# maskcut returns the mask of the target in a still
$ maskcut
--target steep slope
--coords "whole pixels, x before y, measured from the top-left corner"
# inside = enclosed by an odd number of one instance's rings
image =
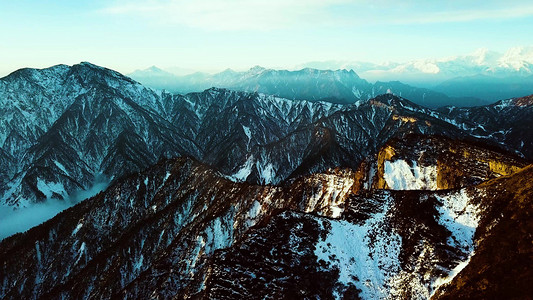
[[[484,191],[483,196],[475,200],[485,209],[476,235],[477,243],[475,253],[461,272],[437,291],[433,299],[530,299],[533,293],[533,289],[530,283],[533,276],[531,267],[533,263],[532,237],[533,227],[532,215],[533,203],[533,190],[531,180],[533,173],[533,167],[529,166],[514,175],[504,177],[482,184],[479,188]]]
[[[300,186],[300,193],[291,186],[285,187],[259,186],[231,182],[204,166],[188,158],[163,161],[146,171],[128,177],[111,186],[107,191],[64,212],[42,225],[24,234],[19,234],[5,240],[1,244],[1,282],[0,294],[1,298],[70,297],[94,296],[106,298],[128,286],[135,287],[135,278],[145,278],[142,284],[170,282],[167,287],[159,286],[162,297],[167,293],[175,293],[186,287],[190,277],[196,275],[203,266],[203,257],[211,255],[215,250],[229,246],[249,228],[277,211],[291,208],[320,213],[324,207],[316,205],[332,202],[343,202],[353,182],[349,173],[333,174],[310,178],[308,183]],[[177,272],[162,271],[172,265]],[[27,273],[19,273],[16,268],[31,270]],[[145,294],[139,289],[140,296]]]
[[[437,295],[447,296],[447,289],[455,289],[454,278],[463,278],[472,262],[490,260],[492,240],[503,241],[507,247],[493,270],[507,271],[513,266],[506,263],[523,259],[530,237],[524,233],[515,244],[513,237],[502,234],[511,225],[526,233],[531,207],[528,195],[533,189],[529,181],[531,168],[472,187],[442,191],[366,190],[357,188],[357,180],[362,174],[340,169],[298,178],[277,186],[260,186],[233,182],[192,159],[181,158],[174,160],[165,160],[146,170],[117,181],[104,192],[71,208],[40,226],[0,242],[0,296],[4,298],[120,297],[135,298],[157,297],[162,298],[310,297],[329,299],[345,297],[368,299],[382,298],[427,299],[438,289]],[[519,281],[493,285],[496,289],[521,287],[524,281]],[[398,157],[408,157],[412,149],[397,148]],[[523,296],[527,290],[516,289],[514,296]],[[460,293],[467,292],[462,285],[456,285]],[[530,278],[527,267],[522,278]],[[507,185],[521,188],[504,190]],[[488,158],[495,154],[487,150]],[[468,266],[455,277],[464,265]],[[445,138],[443,144],[451,144]],[[452,284],[443,285],[451,279]]]
[[[456,108],[454,107],[442,108],[438,110],[441,115],[454,122],[472,134],[481,138],[490,139],[498,142],[503,146],[512,151],[513,150],[529,159],[533,158],[533,136],[529,129],[529,125],[533,116],[533,96],[527,96],[525,97],[502,100],[490,105],[470,108]]]
[[[33,90],[35,97],[46,99],[54,103],[56,98],[65,99],[66,106],[49,110],[60,115],[55,119],[51,117],[45,120],[53,125],[43,124],[38,116],[42,110],[36,109],[26,113],[37,118],[30,120],[30,124],[43,130],[33,141],[26,144],[17,144],[12,137],[16,136],[25,137],[18,132],[26,132],[28,123],[19,124],[13,119],[9,124],[11,131],[2,148],[18,162],[5,171],[5,178],[11,181],[3,183],[7,188],[2,190],[3,202],[12,205],[25,206],[30,202],[51,198],[65,198],[74,191],[90,187],[98,175],[103,173],[110,177],[118,177],[126,173],[140,170],[153,163],[160,157],[173,157],[182,154],[198,155],[198,151],[193,143],[179,136],[178,129],[160,116],[164,114],[160,96],[137,83],[115,72],[86,63],[70,67],[60,66],[42,70],[27,70],[34,75],[32,83],[42,88],[38,90]],[[43,75],[54,74],[63,76],[62,82],[44,82]],[[8,87],[17,87],[21,80],[17,78],[18,74],[12,74],[3,80],[14,83]],[[22,94],[20,100],[6,100],[17,108],[27,100],[26,95]],[[50,84],[49,91],[41,85]]]

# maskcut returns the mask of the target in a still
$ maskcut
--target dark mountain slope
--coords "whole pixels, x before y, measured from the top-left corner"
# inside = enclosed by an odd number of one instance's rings
[[[484,215],[480,221],[480,226],[476,234],[477,246],[475,252],[470,261],[458,275],[448,284],[439,289],[433,299],[530,299],[533,294],[533,288],[530,283],[533,276],[532,268],[533,262],[533,238],[531,234],[533,230],[533,188],[531,180],[533,173],[533,167],[530,166],[513,175],[499,178],[480,185],[485,194],[477,200],[484,209]]]
[[[281,186],[262,186],[232,182],[204,165],[187,158],[162,161],[143,172],[118,180],[104,192],[69,209],[42,225],[4,240],[0,245],[0,296],[8,299],[45,297],[136,298],[156,297],[163,298],[220,298],[280,296],[336,298],[343,295],[353,298],[385,298],[426,299],[474,255],[483,260],[489,259],[482,245],[493,238],[508,242],[510,238],[500,234],[507,223],[519,228],[518,234],[528,229],[527,218],[512,219],[514,207],[523,209],[520,216],[529,214],[530,169],[471,187],[441,191],[367,190],[356,184],[365,173],[336,169],[287,181]],[[408,159],[416,152],[428,151],[426,143],[414,148],[395,146],[395,155],[391,160]],[[513,159],[479,147],[472,150],[496,159]],[[466,149],[454,145],[453,140],[443,139],[432,143],[442,145],[440,149]],[[508,257],[518,260],[522,252],[513,250],[515,243],[510,243]],[[504,189],[508,184],[522,185],[519,189]],[[483,180],[495,175],[487,173]]]
[[[529,159],[533,159],[533,135],[530,129],[531,120],[533,120],[533,96],[525,96],[527,97],[516,98],[499,101],[491,105],[468,108],[457,108],[451,107],[438,109],[439,112],[448,119],[452,120],[464,128],[473,135],[496,141],[506,148],[517,152]]]

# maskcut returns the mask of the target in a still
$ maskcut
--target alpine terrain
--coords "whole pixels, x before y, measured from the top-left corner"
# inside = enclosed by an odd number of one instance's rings
[[[59,65],[44,69],[22,69],[0,79],[0,206],[14,214],[56,201],[70,207],[32,229],[0,235],[0,299],[462,299],[529,299],[533,293],[533,217],[533,134],[528,130],[533,116],[533,96],[505,99],[485,106],[428,108],[408,100],[410,95],[429,98],[427,103],[435,103],[431,93],[377,93],[391,83],[370,84],[351,71],[319,71],[311,69],[287,73],[256,68],[255,75],[240,74],[239,84],[182,94],[149,88],[113,70],[85,62],[73,66]]]

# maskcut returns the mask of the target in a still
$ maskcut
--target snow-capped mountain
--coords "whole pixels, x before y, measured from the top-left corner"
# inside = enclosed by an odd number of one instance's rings
[[[217,74],[197,73],[185,76],[176,76],[153,67],[145,70],[139,70],[128,75],[148,86],[158,89],[163,89],[180,93],[199,92],[211,87],[229,88],[233,90],[262,93],[288,99],[315,101],[325,101],[333,103],[350,104],[360,101],[364,101],[379,95],[389,93],[409,96],[410,100],[420,105],[431,107],[438,107],[447,105],[466,106],[481,105],[486,103],[474,97],[466,98],[454,98],[441,93],[396,82],[379,82],[372,84],[361,78],[352,70],[340,69],[335,71],[306,68],[296,71],[266,69],[258,65],[245,72],[238,72],[228,69]]]
[[[515,47],[508,50],[504,53],[499,53],[483,48],[477,50],[470,54],[439,58],[421,59],[402,63],[388,62],[380,64],[375,63],[340,61],[314,62],[303,64],[297,67],[310,67],[328,69],[352,69],[364,78],[372,82],[377,81],[399,81],[416,86],[425,87],[453,98],[473,97],[491,102],[507,98],[526,96],[533,93],[533,47]]]
[[[88,189],[101,176],[112,179],[144,169],[161,159],[185,155],[190,156],[210,165],[235,180],[269,184],[337,166],[356,168],[365,157],[373,153],[390,138],[408,133],[439,134],[453,138],[470,139],[485,139],[507,149],[530,156],[531,135],[525,132],[501,136],[502,130],[513,130],[513,124],[523,124],[531,114],[531,106],[510,106],[499,115],[510,115],[504,129],[493,115],[491,107],[473,109],[485,123],[475,123],[463,115],[451,115],[445,110],[440,112],[427,109],[390,94],[383,95],[369,101],[359,101],[352,105],[341,105],[324,102],[294,101],[256,93],[238,92],[213,88],[200,93],[177,95],[151,90],[111,70],[84,63],[72,67],[60,66],[42,70],[24,70],[38,75],[26,77],[16,72],[2,80],[3,93],[7,94],[22,84],[28,85],[24,93],[3,98],[7,108],[3,130],[5,134],[1,157],[7,167],[2,170],[2,202],[11,206],[21,206],[51,198],[67,199],[75,190]],[[53,105],[61,105],[47,118],[39,117],[40,111],[31,106],[33,99],[63,99]],[[31,123],[10,115],[25,114]],[[53,85],[50,89],[42,88],[47,84]],[[29,132],[34,139],[26,138]]]
[[[533,75],[533,47],[517,47],[508,49],[505,53],[500,53],[484,48],[479,49],[470,54],[447,57],[422,59],[401,63],[394,62],[378,63],[339,61],[315,62],[311,62],[298,67],[317,67],[327,69],[352,69],[365,78],[371,81],[382,80],[400,80],[408,83],[417,82],[414,78],[422,76],[426,76],[426,81],[431,82],[441,81],[457,77],[463,77],[477,75],[492,75],[497,76],[522,75]],[[423,78],[419,78],[419,82],[424,82]]]
[[[0,241],[0,298],[213,298],[365,298],[443,299],[471,296],[529,295],[529,268],[522,262],[531,244],[531,166],[527,166],[533,157],[533,136],[528,128],[533,112],[533,97],[507,99],[491,105],[468,108],[429,109],[389,93],[348,105],[319,101],[289,100],[275,96],[216,88],[184,95],[152,90],[116,72],[86,62],[72,67],[62,65],[42,70],[24,69],[0,79],[2,142],[0,149],[0,189],[3,205],[20,210],[50,199],[65,201],[103,177],[112,182],[108,188],[25,233],[20,233]],[[522,276],[504,277],[512,268]],[[266,71],[256,67],[255,75]]]

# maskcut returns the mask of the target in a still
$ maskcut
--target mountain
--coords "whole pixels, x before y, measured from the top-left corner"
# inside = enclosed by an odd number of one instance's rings
[[[525,96],[533,93],[532,83],[533,75],[533,47],[518,47],[509,49],[504,54],[480,48],[471,54],[433,59],[423,59],[401,63],[389,62],[380,64],[364,62],[336,61],[312,62],[300,65],[299,68],[310,67],[329,69],[353,69],[364,78],[370,81],[400,81],[412,85],[431,89],[437,92],[443,93],[452,98],[475,98],[490,102],[508,98]],[[467,106],[474,106],[477,102],[473,102]],[[450,103],[446,105],[458,105]],[[478,105],[483,104],[478,101]]]
[[[141,82],[145,85],[159,89],[172,90],[174,83],[177,79],[177,76],[172,73],[163,70],[155,66],[153,66],[143,70],[137,70],[129,74],[128,76],[136,80]]]
[[[324,101],[341,104],[352,104],[358,101],[365,101],[378,95],[389,93],[393,93],[397,95],[407,95],[410,100],[418,104],[434,108],[447,105],[471,106],[485,104],[481,100],[474,97],[464,98],[453,98],[443,94],[426,89],[422,89],[397,82],[379,82],[372,84],[361,78],[352,70],[340,69],[335,71],[307,68],[296,71],[265,69],[257,65],[246,72],[238,72],[228,69],[222,72],[212,75],[204,73],[196,73],[185,76],[177,76],[161,71],[154,71],[154,67],[144,70],[139,70],[130,74],[131,77],[152,88],[163,89],[178,93],[199,92],[211,87],[229,88],[233,90],[262,93],[288,99],[315,101]]]
[[[452,106],[465,107],[485,105],[487,102],[473,96],[471,97],[449,97],[446,93],[437,92],[429,89],[410,86],[397,81],[384,82],[378,81],[374,84],[373,93],[377,95],[387,93],[391,93],[407,99],[416,99],[416,103],[425,107],[436,108],[444,106]]]
[[[257,65],[246,72],[236,72],[230,69],[212,75],[204,73],[196,73],[184,76],[177,76],[170,74],[163,75],[159,72],[153,75],[153,69],[133,72],[130,76],[146,85],[159,89],[164,88],[174,92],[184,93],[201,91],[211,87],[227,88],[251,92],[257,92],[289,99],[308,100],[312,101],[325,100],[335,103],[352,103],[358,100],[367,100],[372,86],[352,71],[343,70],[331,71],[327,70],[305,69],[294,71],[266,69]]]
[[[2,80],[4,87],[0,93],[7,96],[1,98],[7,108],[2,115],[4,135],[2,148],[12,160],[11,168],[3,170],[3,177],[10,180],[1,184],[7,188],[2,191],[4,203],[17,206],[25,206],[30,202],[53,198],[65,199],[74,191],[90,187],[99,175],[119,176],[139,167],[155,162],[159,156],[177,155],[181,152],[194,153],[195,148],[183,139],[179,139],[172,125],[160,116],[163,109],[161,96],[119,73],[87,63],[71,66],[59,66],[43,70],[28,69],[13,73]],[[148,144],[149,137],[158,141]],[[24,93],[14,93],[21,89]],[[134,102],[132,98],[143,101]]]
[[[76,204],[40,225],[0,240],[0,299],[69,298],[258,298],[383,299],[443,299],[471,297],[523,298],[531,294],[530,279],[531,212],[533,137],[528,128],[533,112],[533,96],[510,99],[486,106],[430,109],[390,93],[346,105],[320,101],[291,100],[263,94],[215,88],[184,95],[152,90],[117,72],[87,63],[70,66],[59,65],[44,70],[22,69],[0,79],[2,142],[0,149],[2,205],[13,214],[55,201]],[[107,186],[100,192],[79,203],[80,193],[86,195],[101,181]],[[5,228],[5,213],[1,212],[0,229]]]
[[[501,78],[512,76],[530,76],[533,71],[533,47],[517,47],[508,49],[505,53],[500,53],[484,48],[479,49],[470,54],[439,58],[414,60],[403,63],[393,62],[380,63],[341,61],[312,62],[300,65],[299,69],[307,67],[329,69],[352,69],[365,78],[371,81],[395,81],[400,80],[407,83],[427,87],[443,81],[458,77],[465,77],[479,75],[493,76]]]
[[[467,96],[473,97],[474,96],[491,101],[497,101],[497,100],[530,95],[532,92],[531,86],[533,86],[533,75],[525,76],[519,76],[497,77],[489,75],[472,75],[474,76],[458,77],[447,80],[434,87],[434,90],[456,97]]]
[[[533,96],[531,96],[502,100],[490,105],[468,108],[469,109],[451,107],[437,109],[444,119],[453,120],[467,131],[473,135],[482,138],[487,138],[496,141],[501,145],[512,151],[516,151],[529,159],[533,155],[532,142],[529,138],[530,134],[528,126],[533,115]]]
[[[391,94],[382,95],[370,101],[358,102],[352,105],[339,105],[323,102],[294,101],[256,93],[238,92],[214,88],[198,93],[179,95],[151,90],[116,72],[87,63],[70,67],[60,66],[42,70],[29,69],[16,72],[1,80],[5,106],[3,121],[4,139],[1,158],[8,166],[1,171],[2,203],[16,207],[23,207],[48,199],[68,199],[74,192],[90,188],[98,178],[115,179],[127,174],[138,172],[161,159],[187,155],[208,164],[234,180],[265,184],[278,183],[286,179],[321,171],[338,166],[356,168],[363,159],[374,152],[392,137],[400,137],[408,133],[441,135],[456,139],[473,140],[481,139],[512,152],[518,151],[529,159],[533,156],[527,149],[533,138],[521,127],[531,113],[531,106],[510,106],[503,111],[510,116],[505,126],[514,132],[502,139],[500,121],[493,115],[497,112],[493,106],[457,110],[465,113],[455,114],[447,110],[436,111],[425,108]],[[45,119],[35,105],[46,105],[46,100],[58,106]],[[472,110],[484,123],[473,122],[467,115]],[[19,95],[14,92],[19,86],[25,86],[24,92]],[[35,99],[43,99],[36,104]]]
[[[375,179],[385,181],[388,187],[401,187],[394,190],[375,189],[370,185],[364,168],[354,171],[339,168],[286,181],[277,186],[233,182],[218,172],[190,158],[163,160],[150,168],[115,181],[106,191],[65,211],[42,225],[0,241],[0,298],[144,298],[148,297],[211,299],[273,297],[337,299],[344,297],[366,299],[389,298],[426,299],[432,296],[442,299],[471,295],[521,298],[530,294],[531,270],[528,266],[531,238],[526,232],[531,226],[531,167],[510,156],[467,143],[458,144],[453,140],[409,134],[410,143],[402,139],[381,148],[376,158],[369,157],[368,164],[419,174],[416,166],[433,169],[438,182],[459,182],[466,177],[475,178],[483,183],[470,182],[465,186],[437,186],[437,190],[410,190],[402,178],[376,174]],[[463,174],[439,167],[439,158],[447,165],[470,165]],[[501,173],[504,168],[492,169],[494,162],[510,171],[507,175],[478,172],[484,168]],[[413,169],[400,167],[405,163],[415,164]],[[502,186],[518,188],[502,190]]]

